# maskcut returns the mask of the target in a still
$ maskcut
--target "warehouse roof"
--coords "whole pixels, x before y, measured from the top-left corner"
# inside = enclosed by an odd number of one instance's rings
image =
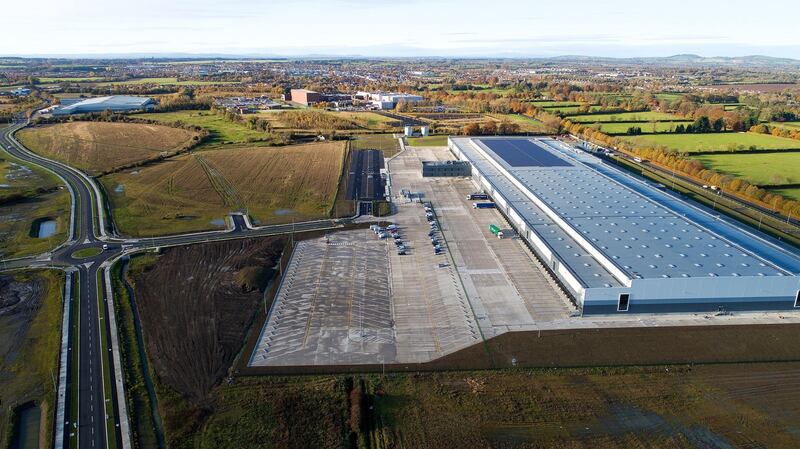
[[[558,142],[549,139],[489,138],[453,139],[453,141],[505,198],[530,227],[550,246],[587,287],[609,287],[619,285],[615,270],[630,279],[640,278],[738,276],[787,276],[800,272],[800,257],[788,255],[777,263],[769,261],[771,249],[752,244],[748,250],[735,243],[752,238],[742,229],[734,231],[713,220],[701,223],[686,218],[680,213],[681,209],[691,206],[651,187],[641,188],[614,177],[604,167],[586,162],[597,159],[573,154]]]
[[[59,108],[54,112],[58,115],[92,112],[96,112],[108,110],[117,111],[126,111],[144,109],[149,105],[153,104],[153,100],[146,97],[122,96],[106,96],[104,97],[97,97],[91,98]]]

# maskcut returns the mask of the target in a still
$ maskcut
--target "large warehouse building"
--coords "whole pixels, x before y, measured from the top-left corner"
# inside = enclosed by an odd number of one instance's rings
[[[451,138],[447,144],[457,158],[472,164],[472,180],[491,197],[510,223],[573,296],[584,314],[640,312],[697,312],[745,310],[786,310],[800,307],[800,253],[740,224],[717,217],[707,210],[610,166],[597,158],[550,138],[484,137]]]
[[[80,114],[98,112],[109,110],[113,112],[126,112],[151,109],[155,106],[155,102],[150,98],[144,97],[122,96],[108,96],[91,98],[57,108],[53,111],[52,115],[61,115]]]

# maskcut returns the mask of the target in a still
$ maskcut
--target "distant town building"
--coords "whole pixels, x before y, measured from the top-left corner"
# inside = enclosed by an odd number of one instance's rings
[[[360,91],[356,93],[356,99],[369,100],[376,109],[394,109],[399,101],[403,101],[415,104],[424,100],[422,96],[418,95],[401,93],[387,92],[373,92]]]
[[[291,89],[290,95],[291,101],[302,104],[306,105],[310,105],[321,102],[321,95],[317,92],[305,89]]]
[[[62,105],[53,111],[53,115],[57,116],[98,112],[109,110],[113,112],[127,112],[152,109],[155,105],[154,99],[144,97],[121,96],[108,96],[102,97],[91,98],[68,105]]]
[[[280,109],[282,105],[273,101],[268,96],[263,96],[259,97],[231,97],[219,98],[215,100],[215,106],[231,111],[241,114],[253,113],[259,110]]]
[[[32,92],[30,88],[18,88],[16,89],[11,91],[11,95],[18,96],[26,96],[28,95]]]

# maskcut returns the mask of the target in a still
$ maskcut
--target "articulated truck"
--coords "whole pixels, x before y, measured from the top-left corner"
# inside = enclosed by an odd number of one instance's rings
[[[504,232],[497,226],[493,224],[492,223],[489,227],[490,232],[494,235],[501,239],[504,237]]]
[[[489,199],[489,195],[484,193],[474,193],[467,196],[467,200],[487,200]]]
[[[495,208],[496,206],[497,205],[493,202],[484,202],[480,203],[473,203],[473,208],[476,209],[484,209]]]

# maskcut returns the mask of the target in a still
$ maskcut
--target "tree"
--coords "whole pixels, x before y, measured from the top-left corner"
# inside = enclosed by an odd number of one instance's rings
[[[473,136],[481,135],[481,128],[479,124],[477,123],[472,123],[465,125],[463,128],[463,133],[464,135]]]
[[[505,135],[515,134],[519,132],[521,126],[517,123],[512,122],[507,119],[503,119],[500,124],[498,129],[500,134]]]
[[[482,127],[483,131],[483,134],[488,135],[496,135],[497,133],[497,127],[495,121],[491,119],[487,119],[484,123]]]
[[[637,127],[629,127],[627,130],[627,135],[638,135],[642,134],[642,131],[640,127],[636,126]]]

